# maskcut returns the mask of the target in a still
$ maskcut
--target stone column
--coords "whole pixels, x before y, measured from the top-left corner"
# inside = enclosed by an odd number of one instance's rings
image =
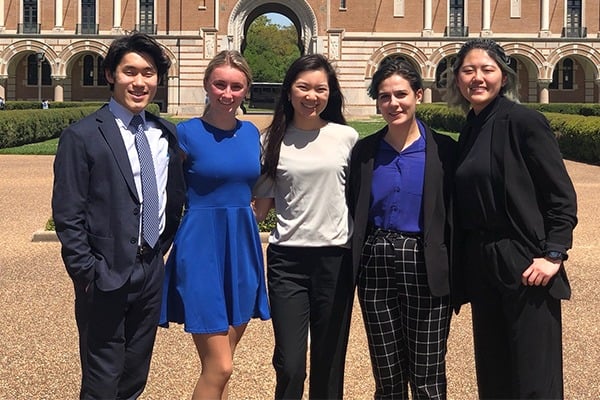
[[[491,26],[491,7],[490,0],[483,0],[482,9],[482,27],[481,36],[490,36],[492,35]]]
[[[541,0],[541,27],[539,35],[541,37],[549,37],[551,33],[549,29],[550,11],[549,0]]]
[[[5,23],[5,15],[4,11],[5,5],[5,0],[0,0],[0,32],[4,32],[5,30],[4,21]]]
[[[433,34],[432,23],[433,18],[432,17],[432,0],[425,0],[424,3],[424,19],[423,23],[424,27],[422,32],[422,36],[427,37],[432,35]]]
[[[113,24],[112,33],[119,34],[122,32],[121,22],[121,0],[113,0]]]
[[[435,79],[423,79],[423,83],[424,91],[423,96],[422,103],[427,104],[432,103],[432,88],[435,84]]]
[[[8,80],[8,76],[6,75],[2,75],[4,76],[0,76],[0,97],[2,97],[6,102],[6,85]],[[2,0],[0,0],[1,3]]]
[[[54,95],[54,100],[52,101],[59,102],[63,102],[64,100],[64,92],[63,81],[67,78],[63,76],[55,76],[57,77],[53,77]]]
[[[174,115],[179,115],[180,111],[179,96],[180,84],[178,76],[169,76],[168,78],[167,103],[167,113]]]
[[[539,95],[538,93],[539,99],[539,103],[544,104],[548,104],[549,102],[549,86],[551,82],[551,79],[539,79],[538,81]]]
[[[53,31],[57,32],[61,32],[64,31],[63,22],[63,0],[55,0],[55,25],[53,29]]]

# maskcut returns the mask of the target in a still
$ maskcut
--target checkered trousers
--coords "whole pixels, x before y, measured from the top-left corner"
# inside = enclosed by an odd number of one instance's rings
[[[413,399],[446,399],[446,388],[445,359],[451,314],[449,297],[432,297],[428,285],[424,259],[422,239],[384,230],[377,230],[369,235],[363,247],[361,265],[358,281],[358,295],[366,330],[376,387],[375,399],[408,399],[408,387],[410,386]]]

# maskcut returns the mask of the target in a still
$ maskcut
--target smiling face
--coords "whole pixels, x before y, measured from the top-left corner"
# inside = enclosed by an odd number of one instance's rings
[[[393,74],[381,82],[378,88],[377,97],[377,105],[385,121],[391,126],[408,126],[414,122],[416,106],[422,99],[423,93],[421,88],[415,92],[412,88],[409,81],[398,74]]]
[[[113,73],[108,70],[105,72],[106,80],[113,85],[112,95],[115,100],[133,114],[138,114],[143,111],[148,104],[153,100],[156,93],[158,82],[157,68],[151,56],[145,53],[129,52],[124,55]]]
[[[507,79],[496,61],[483,49],[475,48],[467,53],[460,67],[456,76],[457,85],[461,93],[470,104],[476,114],[482,110],[498,96]]]
[[[215,68],[209,76],[204,80],[204,86],[209,100],[211,111],[221,111],[229,113],[234,113],[243,101],[248,90],[248,80],[245,74],[240,70],[229,65],[222,65]]]
[[[294,110],[293,124],[300,129],[304,126],[320,123],[321,120],[319,116],[327,106],[329,95],[329,90],[328,77],[326,71],[322,69],[306,71],[299,73],[291,86],[289,93],[290,101]]]

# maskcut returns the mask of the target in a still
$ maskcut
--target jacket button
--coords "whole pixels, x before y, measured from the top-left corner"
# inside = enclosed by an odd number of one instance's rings
[[[134,208],[133,213],[135,215],[139,215],[140,211],[140,209],[141,208],[138,207]]]
[[[130,241],[131,244],[137,244],[137,239],[135,238],[131,238]]]

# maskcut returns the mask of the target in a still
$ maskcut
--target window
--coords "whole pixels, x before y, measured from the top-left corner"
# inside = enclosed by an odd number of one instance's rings
[[[27,58],[27,85],[32,86],[38,86],[38,55],[34,53],[35,54],[30,54]],[[51,71],[50,65],[46,59],[41,60],[42,86],[52,86]]]
[[[99,56],[91,55],[86,55],[83,57],[82,70],[82,86],[106,86],[107,84],[105,77],[104,71],[102,69],[103,57]]]
[[[582,4],[581,0],[567,0],[566,20],[566,24],[563,36],[568,37],[584,37],[585,35],[581,25]]]
[[[338,8],[342,9],[346,9],[346,0],[340,0],[340,7]]]
[[[23,0],[23,24],[21,32],[24,33],[38,33],[38,7],[37,0]]]
[[[90,55],[86,55],[83,59],[83,86],[93,86],[94,84],[94,60],[92,56]]]
[[[573,89],[573,60],[569,58],[565,58],[563,62],[563,68],[562,73],[563,71],[562,88],[565,89]]]
[[[449,5],[449,25],[447,29],[447,36],[468,36],[464,26],[464,0],[450,0]]]
[[[140,18],[139,25],[137,30],[144,33],[151,34],[155,34],[154,27],[154,0],[140,0]]]
[[[447,88],[447,84],[449,79],[453,78],[452,66],[457,58],[453,56],[452,57],[448,57],[441,60],[437,67],[436,72],[436,87],[442,89]]]
[[[100,86],[106,86],[107,82],[105,77],[105,73],[102,67],[103,61],[104,63],[104,58],[100,56],[98,56],[97,61],[97,70],[96,68],[97,74],[97,85]]]
[[[79,33],[86,34],[96,34],[96,0],[81,0],[81,27]]]
[[[561,89],[566,90],[570,90],[574,89],[574,72],[575,68],[573,60],[570,58],[565,58],[556,65],[553,72],[552,82],[549,85],[549,89],[553,89],[556,90]]]

